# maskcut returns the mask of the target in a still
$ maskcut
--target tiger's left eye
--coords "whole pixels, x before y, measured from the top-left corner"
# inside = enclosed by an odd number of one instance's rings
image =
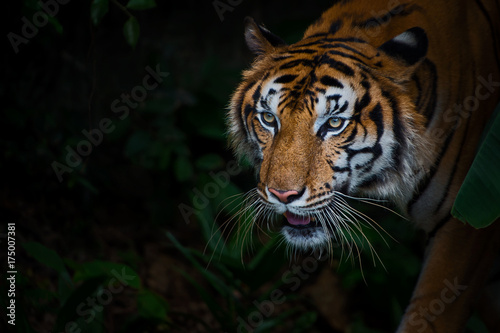
[[[264,112],[262,116],[263,121],[268,125],[274,125],[275,119],[275,118],[274,114],[269,112]]]
[[[328,124],[332,129],[339,129],[343,124],[343,119],[337,117],[333,117],[329,119]]]

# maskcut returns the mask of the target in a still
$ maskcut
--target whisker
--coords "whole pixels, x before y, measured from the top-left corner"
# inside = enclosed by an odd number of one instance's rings
[[[363,238],[365,240],[369,247],[373,262],[376,267],[376,257],[378,260],[385,269],[385,266],[382,261],[380,257],[368,238],[363,231],[359,222],[356,218],[356,215],[361,218],[371,226],[369,221],[366,219],[364,214],[347,205],[343,206],[343,202],[339,205],[337,201],[337,205],[344,207],[344,211],[339,211],[343,214],[347,213],[352,219],[353,224],[356,228],[362,235],[362,239],[360,239],[358,235],[358,240],[363,242]],[[388,247],[388,244],[384,237],[380,233],[376,228],[373,228],[381,237]]]
[[[370,198],[350,196],[340,192],[334,191],[334,194],[338,195],[341,197],[352,199],[363,203],[378,207],[396,215],[401,218],[408,221],[408,218],[392,209],[383,205],[377,203],[380,202],[382,203],[390,201],[386,200]]]

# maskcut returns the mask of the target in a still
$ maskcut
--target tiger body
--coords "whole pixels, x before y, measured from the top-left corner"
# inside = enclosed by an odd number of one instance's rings
[[[399,332],[453,332],[462,328],[483,285],[500,242],[496,224],[485,230],[475,230],[454,219],[450,213],[455,197],[472,162],[484,127],[500,98],[500,4],[495,1],[401,1],[338,1],[307,29],[302,40],[290,46],[252,21],[247,24],[246,36],[247,44],[257,57],[233,96],[229,116],[231,142],[236,152],[249,158],[255,166],[258,176],[257,192],[264,208],[286,216],[288,221],[281,231],[291,245],[305,249],[331,246],[337,227],[346,227],[343,196],[366,196],[393,200],[408,218],[431,235],[426,261],[410,305],[400,327]],[[469,288],[437,318],[432,319],[413,316],[419,306],[428,304],[443,288],[443,281],[457,278]]]

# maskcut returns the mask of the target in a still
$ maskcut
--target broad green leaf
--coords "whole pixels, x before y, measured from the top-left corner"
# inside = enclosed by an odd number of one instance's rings
[[[126,22],[123,27],[123,33],[125,38],[127,42],[130,46],[135,47],[137,43],[139,37],[140,31],[139,23],[135,17],[131,16]]]
[[[155,0],[129,0],[129,1],[126,6],[128,8],[134,10],[143,10],[152,8],[156,7],[156,5]]]
[[[464,222],[469,224],[476,228],[482,228],[488,226],[500,217],[500,115],[500,104],[496,110],[490,121],[483,137],[484,139],[481,144],[477,154],[456,198],[452,211],[453,216]]]
[[[108,0],[93,0],[90,10],[90,14],[92,22],[96,27],[100,22],[104,16],[109,10],[109,4]]]
[[[59,273],[66,273],[67,271],[63,261],[61,257],[53,250],[48,248],[41,244],[37,242],[27,242],[22,244],[27,253],[41,263],[46,266],[54,269]]]

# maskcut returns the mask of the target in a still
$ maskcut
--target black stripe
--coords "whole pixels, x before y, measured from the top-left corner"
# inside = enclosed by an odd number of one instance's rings
[[[333,44],[327,44],[332,48],[342,48],[352,52],[367,59],[372,59],[375,57],[369,57],[365,54],[345,44],[341,43],[337,43]]]
[[[395,161],[395,165],[398,170],[401,166],[401,155],[402,149],[407,149],[406,141],[404,133],[404,129],[400,117],[400,111],[399,106],[397,102],[389,92],[383,90],[382,94],[388,101],[391,107],[393,119],[393,131],[397,144],[392,151],[392,155],[391,160]]]
[[[280,70],[283,69],[289,69],[301,65],[305,67],[314,67],[314,64],[312,60],[306,59],[296,59],[298,60],[294,60],[281,65],[279,68]]]
[[[259,137],[255,129],[255,125],[252,121],[251,125],[252,131],[253,132],[255,137],[260,144],[263,145],[266,143],[262,141]]]
[[[355,127],[352,131],[350,135],[342,142],[342,144],[350,142],[357,136],[358,130],[357,132],[357,127]],[[350,145],[346,145],[347,147]]]
[[[244,111],[245,119],[245,123],[246,125],[246,121],[251,113],[254,111],[254,108],[249,105],[246,105]]]
[[[262,88],[260,84],[256,89],[252,95],[252,98],[255,104],[257,103],[260,98],[261,94],[261,90]]]
[[[327,86],[340,88],[344,88],[343,84],[339,81],[331,76],[325,75],[320,78],[320,82],[324,85]]]
[[[299,49],[289,50],[288,49],[287,53],[294,54],[312,54],[318,52],[315,50],[305,48],[301,45]]]
[[[274,80],[274,83],[278,83],[282,84],[289,83],[293,81],[297,78],[298,75],[286,74],[284,75],[283,75]]]
[[[451,213],[448,213],[445,217],[438,222],[432,230],[428,233],[427,242],[428,243],[437,233],[441,227],[442,227],[452,218]]]
[[[349,104],[346,100],[344,104],[342,107],[341,106],[338,112],[333,112],[336,113],[342,113],[346,110],[349,105]]]
[[[350,173],[351,171],[352,170],[348,167],[342,167],[344,168],[338,167],[333,165],[333,163],[330,165],[333,171],[337,173],[348,172]]]
[[[343,52],[330,50],[329,52],[328,50],[328,54],[341,56],[342,57],[354,60],[365,65],[365,66],[369,66],[364,61],[354,56]]]
[[[333,59],[325,55],[322,59],[321,63],[322,63],[326,64],[344,74],[350,77],[354,76],[355,73],[353,69],[347,65],[339,61]]]
[[[380,103],[376,103],[378,104],[371,110],[369,114],[369,118],[374,122],[377,128],[377,142],[379,142],[384,132],[384,126],[382,109]]]
[[[240,127],[244,128],[248,136],[249,134],[248,130],[246,126],[246,122],[247,121],[243,119],[242,111],[244,111],[245,113],[245,119],[246,119],[246,107],[245,110],[242,110],[243,102],[244,104],[245,93],[253,88],[253,86],[258,82],[256,81],[251,82],[253,81],[247,83],[242,90],[241,88],[241,93],[238,99],[235,108],[236,113],[237,111],[237,119]]]
[[[367,92],[365,92],[365,93],[361,99],[362,100],[357,99],[354,106],[354,114],[361,114],[362,110],[368,106],[371,102],[371,97],[369,93]]]
[[[347,152],[348,158],[348,163],[350,164],[353,157],[354,157],[359,154],[368,153],[373,155],[373,157],[366,164],[371,164],[382,155],[383,150],[380,144],[376,143],[373,147],[366,147],[358,150],[354,150],[349,148],[345,149],[346,154]]]

